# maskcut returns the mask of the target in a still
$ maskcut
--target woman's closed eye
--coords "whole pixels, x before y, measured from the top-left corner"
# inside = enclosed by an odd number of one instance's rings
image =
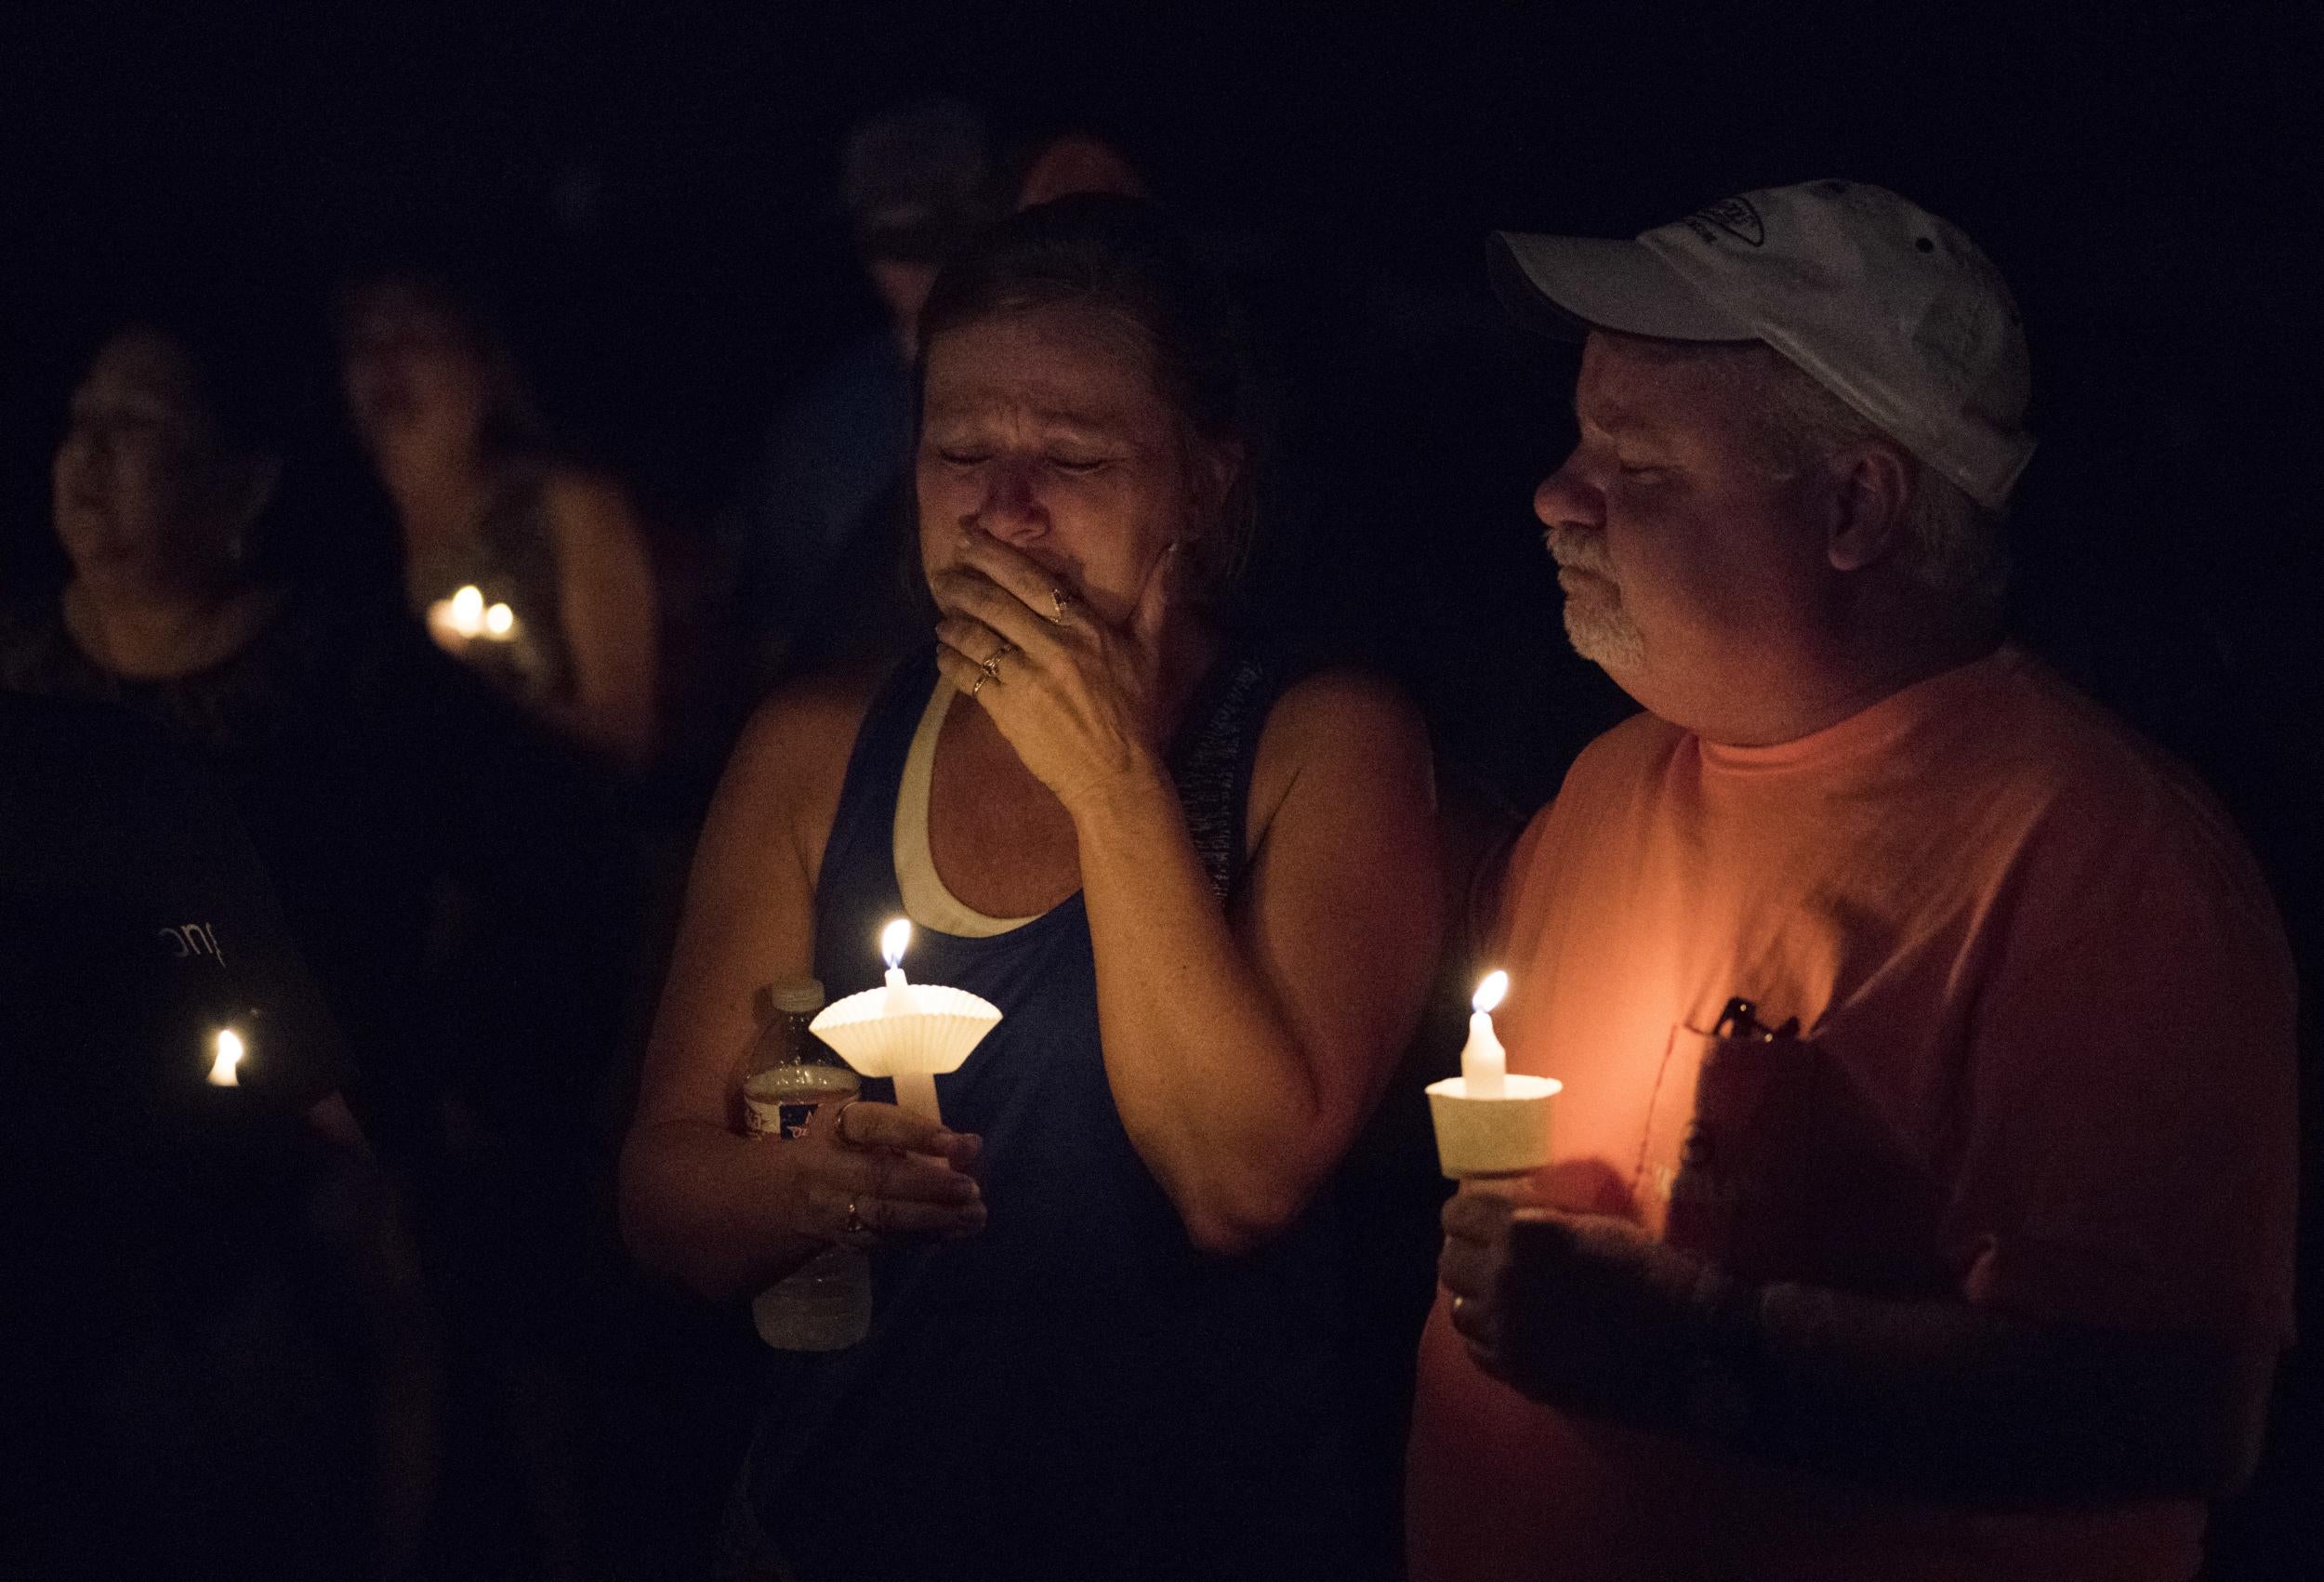
[[[1110,454],[1072,450],[1043,453],[1039,457],[1040,463],[1052,472],[1069,476],[1086,476],[1100,472],[1113,466],[1117,458]],[[949,468],[967,470],[988,465],[996,459],[997,453],[990,447],[972,443],[937,443],[928,447],[938,461]]]

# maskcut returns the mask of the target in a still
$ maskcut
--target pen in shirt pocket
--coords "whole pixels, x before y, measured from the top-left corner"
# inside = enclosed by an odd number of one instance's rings
[[[1713,1036],[1742,1041],[1767,1043],[1797,1039],[1801,1022],[1796,1016],[1787,1019],[1779,1027],[1768,1028],[1758,1020],[1756,1002],[1742,996],[1733,996],[1728,999],[1713,1029]]]

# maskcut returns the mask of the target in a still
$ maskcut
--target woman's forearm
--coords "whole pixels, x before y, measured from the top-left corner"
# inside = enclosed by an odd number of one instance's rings
[[[705,1122],[668,1120],[633,1129],[621,1158],[620,1211],[624,1239],[639,1260],[708,1298],[724,1299],[763,1289],[803,1263],[825,1244],[791,1229],[795,1181],[785,1149],[745,1139]]]
[[[1084,894],[1097,966],[1101,1035],[1108,1078],[1130,1140],[1172,1198],[1197,1246],[1235,1252],[1260,1244],[1287,1225],[1337,1154],[1343,1125],[1327,1112],[1308,1060],[1247,959],[1187,835],[1178,799],[1166,772],[1157,764],[1129,777],[1076,816]]]

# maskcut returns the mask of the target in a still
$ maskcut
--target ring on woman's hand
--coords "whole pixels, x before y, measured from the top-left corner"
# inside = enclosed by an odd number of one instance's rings
[[[847,1137],[845,1117],[848,1110],[855,1104],[864,1101],[859,1098],[850,1098],[839,1104],[833,1114],[833,1134],[842,1144],[852,1140]]]
[[[1003,644],[980,663],[980,666],[989,678],[997,680],[999,677],[998,667],[1002,659],[1017,651],[1013,643],[1004,639]]]
[[[869,1228],[860,1216],[857,1198],[852,1195],[848,1202],[846,1216],[841,1228],[844,1233],[850,1235],[863,1235]]]
[[[1063,625],[1068,613],[1077,601],[1062,587],[1052,587],[1050,590],[1054,613],[1049,618],[1053,625]]]
[[[980,675],[970,689],[970,695],[973,698],[979,694],[983,686],[989,680],[994,679],[994,673],[988,671]]]

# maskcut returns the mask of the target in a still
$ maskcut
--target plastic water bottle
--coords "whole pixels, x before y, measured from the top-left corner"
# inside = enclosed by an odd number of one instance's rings
[[[825,1002],[822,985],[813,979],[781,981],[770,986],[771,1013],[746,1063],[741,1086],[746,1130],[767,1145],[783,1146],[803,1134],[822,1105],[842,1103],[857,1093],[861,1079],[807,1028]],[[839,1350],[861,1341],[868,1331],[872,1299],[868,1258],[859,1249],[832,1246],[756,1297],[752,1312],[758,1334],[769,1346],[781,1350],[813,1351]]]

